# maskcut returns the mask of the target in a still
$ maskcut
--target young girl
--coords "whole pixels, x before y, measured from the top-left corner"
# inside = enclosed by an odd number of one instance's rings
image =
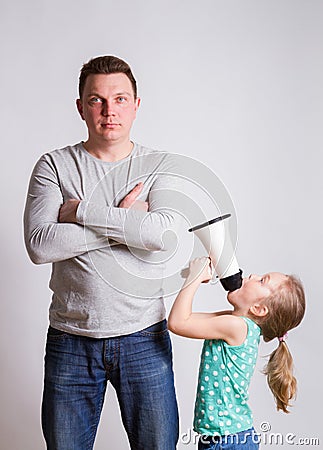
[[[174,333],[185,337],[205,339],[201,357],[198,386],[195,405],[194,429],[200,436],[198,450],[222,448],[231,449],[257,449],[259,440],[253,428],[251,410],[247,403],[249,383],[256,364],[260,334],[266,342],[278,337],[278,346],[271,355],[264,371],[267,376],[268,383],[276,402],[277,409],[286,412],[296,393],[296,380],[293,375],[293,361],[285,340],[288,331],[297,326],[302,320],[305,310],[305,298],[303,288],[299,280],[292,276],[274,272],[262,276],[252,275],[244,279],[241,288],[229,293],[227,297],[234,310],[211,313],[192,313],[192,301],[200,283],[209,281],[212,276],[211,259],[204,257],[191,261],[188,276],[172,307],[168,320],[168,327]]]

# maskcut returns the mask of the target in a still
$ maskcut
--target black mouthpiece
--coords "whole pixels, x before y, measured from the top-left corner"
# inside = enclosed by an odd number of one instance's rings
[[[225,290],[231,292],[235,290],[240,288],[242,284],[242,271],[240,268],[239,272],[233,275],[220,279],[220,281],[222,285]]]

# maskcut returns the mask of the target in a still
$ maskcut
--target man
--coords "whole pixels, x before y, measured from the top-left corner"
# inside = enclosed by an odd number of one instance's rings
[[[113,56],[96,57],[84,65],[80,75],[77,108],[88,129],[87,141],[47,153],[39,159],[32,174],[26,203],[24,219],[26,247],[32,261],[37,264],[53,263],[50,287],[53,293],[49,316],[50,322],[46,346],[44,390],[42,408],[42,426],[48,450],[84,450],[93,447],[108,380],[116,389],[124,426],[132,449],[175,450],[178,434],[178,416],[173,377],[171,344],[166,326],[162,282],[164,265],[162,259],[156,260],[156,255],[167,252],[167,242],[164,238],[165,231],[176,229],[177,218],[173,208],[168,208],[172,178],[168,175],[176,170],[170,155],[148,149],[131,141],[130,133],[140,102],[134,77],[128,64]]]

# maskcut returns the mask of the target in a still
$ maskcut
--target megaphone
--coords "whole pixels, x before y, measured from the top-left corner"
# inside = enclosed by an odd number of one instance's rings
[[[193,232],[200,240],[208,253],[214,267],[217,275],[224,289],[228,291],[233,291],[240,288],[242,284],[242,271],[239,267],[234,253],[227,220],[232,214],[225,214],[225,215],[218,217],[189,229],[188,232]]]

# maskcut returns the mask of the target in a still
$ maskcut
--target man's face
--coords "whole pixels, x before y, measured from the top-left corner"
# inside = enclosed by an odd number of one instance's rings
[[[126,75],[122,73],[114,73],[112,74],[97,74],[89,75],[85,84],[82,98],[77,100],[77,108],[83,120],[85,120],[89,134],[89,141],[93,141],[97,144],[102,143],[125,143],[129,141],[130,137],[130,131],[140,102],[139,98],[135,99],[133,89],[130,81]]]

